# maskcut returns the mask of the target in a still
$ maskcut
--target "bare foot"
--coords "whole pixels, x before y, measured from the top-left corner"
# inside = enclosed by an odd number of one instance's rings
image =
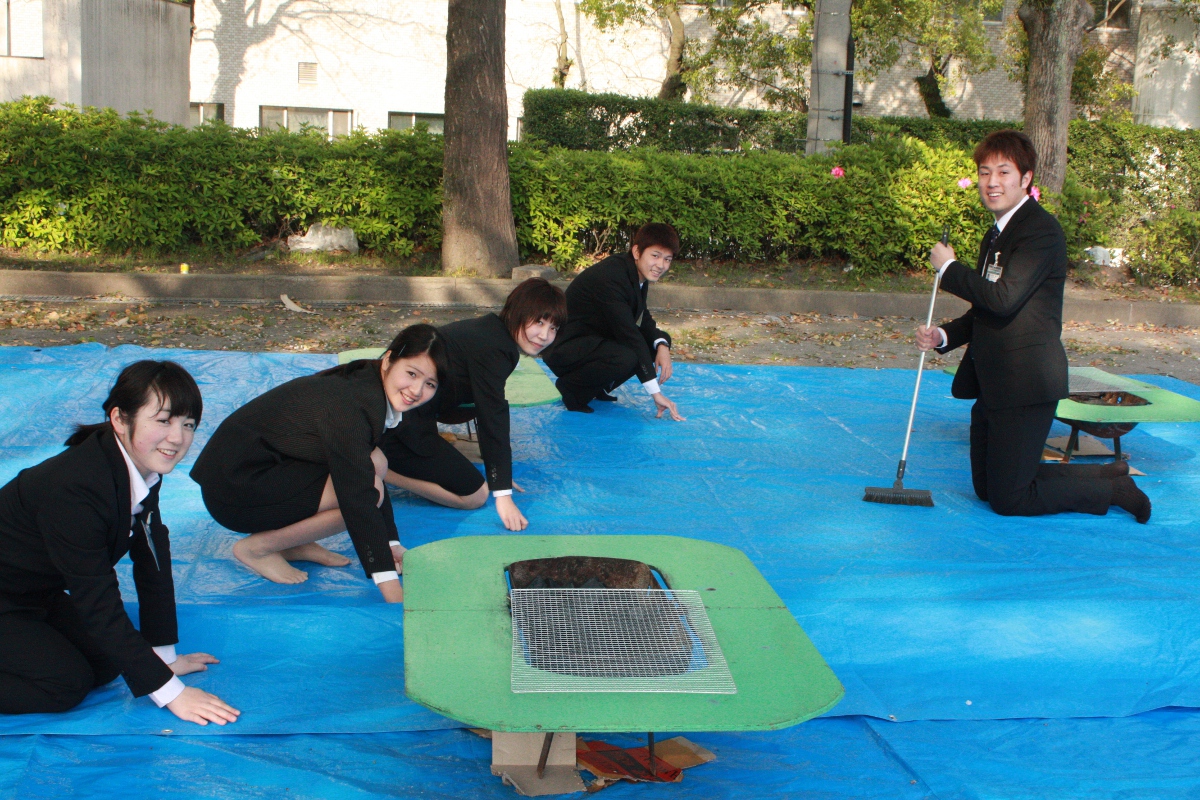
[[[330,567],[344,567],[351,563],[347,557],[337,554],[314,542],[282,550],[278,552],[286,561],[306,561]]]
[[[297,584],[305,581],[309,578],[306,572],[291,567],[280,553],[273,553],[262,555],[254,553],[248,537],[237,542],[232,546],[235,557],[242,563],[256,573],[273,582],[283,584]]]

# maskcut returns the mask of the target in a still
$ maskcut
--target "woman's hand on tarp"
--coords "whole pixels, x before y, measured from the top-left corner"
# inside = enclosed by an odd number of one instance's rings
[[[237,721],[240,711],[230,706],[214,695],[194,687],[185,687],[183,691],[166,707],[182,720],[206,726],[210,721],[220,725]]]
[[[218,659],[210,654],[204,653],[194,653],[179,656],[169,666],[176,676],[181,676],[207,670],[207,665],[220,663]]]
[[[401,581],[397,579],[381,582],[378,587],[384,599],[388,603],[403,603],[403,589]]]
[[[518,531],[525,530],[528,525],[528,521],[519,510],[510,496],[495,497],[496,509],[506,529],[512,531]]]

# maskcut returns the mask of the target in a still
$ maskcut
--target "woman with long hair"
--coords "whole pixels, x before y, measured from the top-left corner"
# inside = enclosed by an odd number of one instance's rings
[[[512,499],[512,454],[509,436],[509,406],[505,396],[506,381],[516,367],[522,354],[536,356],[553,342],[559,327],[566,322],[566,300],[561,290],[542,278],[530,278],[513,289],[500,313],[450,323],[438,329],[445,342],[449,376],[436,401],[385,434],[380,446],[386,458],[386,482],[445,506],[470,510],[483,506],[489,493],[494,497],[497,512],[507,530],[524,530],[529,524]],[[437,422],[460,422],[476,419],[486,481],[467,458],[438,435]]]
[[[329,566],[346,566],[349,560],[316,543],[320,540],[347,530],[365,573],[373,579],[387,602],[402,602],[403,594],[399,579],[403,551],[383,481],[387,461],[377,447],[381,437],[415,409],[432,399],[445,375],[445,347],[440,333],[432,325],[420,324],[401,330],[380,359],[359,360],[285,383],[248,402],[223,421],[199,457],[190,475],[201,485],[204,504],[216,522],[233,531],[250,535],[234,544],[234,557],[253,571],[275,583],[294,584],[306,581],[308,574],[288,564],[292,561],[307,561]]]
[[[235,722],[240,712],[210,693],[184,685],[178,676],[204,670],[218,660],[207,653],[175,654],[178,638],[169,535],[158,508],[162,479],[186,456],[202,413],[201,393],[189,373],[174,362],[145,360],[124,368],[104,403],[105,423],[78,426],[64,452],[21,472],[0,491],[0,713],[62,712],[77,706],[90,691],[122,675],[135,697],[148,696],[183,720],[202,724]],[[140,628],[135,628],[124,608],[114,565],[128,552],[140,607]]]

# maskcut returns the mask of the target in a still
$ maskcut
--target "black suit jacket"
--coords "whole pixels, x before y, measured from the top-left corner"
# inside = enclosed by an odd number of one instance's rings
[[[659,329],[647,307],[649,281],[641,282],[631,252],[610,256],[588,268],[571,281],[565,293],[568,307],[568,321],[558,333],[552,352],[554,358],[569,364],[581,360],[595,347],[595,336],[621,344],[633,350],[637,356],[639,380],[644,383],[657,377],[654,360],[654,341],[664,339],[670,347],[671,339],[667,333]]]
[[[518,364],[521,352],[501,320],[493,313],[482,317],[458,321],[439,327],[446,349],[449,373],[434,400],[405,415],[399,426],[385,436],[398,436],[405,445],[417,453],[431,454],[430,439],[438,437],[437,416],[464,403],[475,405],[481,456],[484,462],[488,486],[491,491],[512,489],[512,455],[510,437],[509,405],[505,395],[506,381]]]
[[[259,476],[268,468],[276,468],[290,460],[327,467],[349,535],[367,575],[394,569],[389,542],[398,538],[391,502],[386,499],[380,507],[371,452],[378,445],[384,430],[387,403],[377,360],[361,360],[279,385],[236,410],[222,422],[194,464],[190,477],[232,506],[251,507],[287,502],[300,488],[284,479],[269,487]]]
[[[1068,395],[1067,358],[1060,339],[1064,287],[1068,264],[1065,236],[1057,220],[1031,197],[1011,218],[993,245],[1003,270],[998,280],[992,283],[983,276],[985,254],[981,246],[975,270],[955,260],[943,274],[941,288],[973,304],[966,314],[943,326],[947,336],[947,346],[938,350],[944,353],[966,344],[967,348],[952,385],[952,395],[964,399],[981,398],[988,408],[999,409],[1057,401]]]
[[[161,688],[174,676],[170,668],[155,654],[151,647],[175,644],[178,638],[168,530],[157,515],[159,482],[144,501],[138,523],[131,526],[131,502],[128,469],[111,430],[101,430],[68,450],[20,473],[0,490],[0,611],[38,603],[39,598],[66,590],[90,635],[120,669],[134,696],[140,697]],[[140,609],[140,633],[133,625],[124,607],[114,566],[126,553],[130,553]]]

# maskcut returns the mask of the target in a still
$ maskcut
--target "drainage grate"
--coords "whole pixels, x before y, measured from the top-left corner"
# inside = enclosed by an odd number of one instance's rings
[[[698,592],[685,590],[637,589],[513,589],[510,594],[513,623],[511,687],[514,693],[547,692],[639,692],[735,694],[737,690]]]

